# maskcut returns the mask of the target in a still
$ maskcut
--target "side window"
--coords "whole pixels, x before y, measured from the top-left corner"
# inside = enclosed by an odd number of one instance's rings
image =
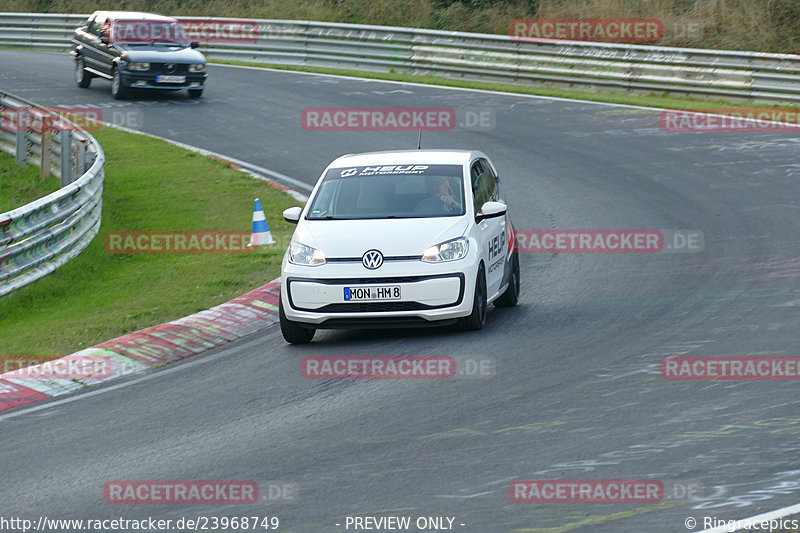
[[[482,205],[491,198],[491,188],[489,177],[480,161],[476,161],[471,168],[472,191],[474,200],[474,210],[476,214],[479,212]]]
[[[492,169],[491,165],[486,160],[480,160],[483,168],[487,177],[486,180],[490,190],[489,199],[492,201],[503,201],[502,194],[500,189],[499,180]]]
[[[495,177],[495,181],[498,193],[498,201],[505,203],[507,203],[505,199],[505,198],[501,184],[499,178]]]
[[[101,35],[100,34],[100,28],[96,16],[89,21],[87,28],[87,33],[97,36]]]
[[[472,172],[473,186],[479,176],[484,173],[483,167],[480,161],[478,160],[473,163],[472,168]]]

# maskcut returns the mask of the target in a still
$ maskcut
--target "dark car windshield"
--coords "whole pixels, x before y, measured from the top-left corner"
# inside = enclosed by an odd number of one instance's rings
[[[465,214],[463,179],[463,167],[459,165],[377,165],[328,169],[313,200],[306,218],[310,220],[334,219],[338,220],[400,218],[420,218],[458,216]]]
[[[189,39],[185,32],[184,28],[177,22],[173,22],[157,20],[117,20],[113,22],[113,29],[111,33],[110,41],[117,43],[159,43],[182,44],[188,43]]]

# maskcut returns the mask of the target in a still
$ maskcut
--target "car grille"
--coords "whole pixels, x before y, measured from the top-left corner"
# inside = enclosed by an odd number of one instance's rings
[[[188,64],[170,63],[150,63],[150,70],[158,73],[165,74],[184,74],[188,72]],[[168,69],[166,65],[172,65],[174,66],[172,70]]]

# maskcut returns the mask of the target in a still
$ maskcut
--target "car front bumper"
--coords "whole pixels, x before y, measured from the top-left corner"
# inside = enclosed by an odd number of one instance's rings
[[[125,70],[122,74],[121,81],[124,86],[132,88],[149,89],[175,90],[186,89],[195,89],[199,90],[204,88],[207,75],[205,72],[195,73],[180,73],[179,75],[185,76],[185,81],[180,83],[164,82],[158,82],[156,78],[160,75],[170,75],[168,74],[160,74],[153,72],[146,72]]]
[[[469,315],[472,309],[477,264],[467,258],[457,261],[438,264],[416,260],[387,262],[377,271],[367,269],[359,263],[329,263],[314,267],[291,264],[285,256],[282,267],[281,296],[285,315],[290,320],[311,325],[318,328],[373,327],[438,325]],[[345,289],[355,287],[369,289],[379,287],[400,287],[400,299],[359,302],[345,300]]]

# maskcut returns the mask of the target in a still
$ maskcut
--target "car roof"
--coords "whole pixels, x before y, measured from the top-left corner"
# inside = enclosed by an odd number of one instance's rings
[[[92,16],[102,15],[111,20],[129,19],[132,20],[149,20],[169,22],[177,21],[175,18],[156,14],[134,11],[96,11]]]
[[[332,167],[349,166],[404,164],[450,164],[461,165],[469,163],[473,159],[479,157],[486,157],[482,152],[471,150],[455,150],[425,149],[423,150],[411,150],[385,151],[351,154],[344,155],[336,159],[328,166]]]

